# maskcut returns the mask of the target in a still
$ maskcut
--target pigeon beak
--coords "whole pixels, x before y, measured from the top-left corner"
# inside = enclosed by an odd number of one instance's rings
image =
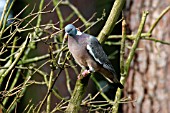
[[[64,37],[67,41],[68,37],[68,33],[65,33]]]

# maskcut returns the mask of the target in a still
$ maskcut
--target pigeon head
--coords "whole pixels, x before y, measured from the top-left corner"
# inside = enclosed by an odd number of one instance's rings
[[[75,26],[71,24],[68,24],[65,28],[65,32],[69,35],[71,36],[75,36],[77,34],[77,30]]]

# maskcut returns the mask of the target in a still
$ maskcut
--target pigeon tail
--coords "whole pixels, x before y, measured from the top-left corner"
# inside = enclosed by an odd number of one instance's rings
[[[121,89],[125,88],[124,87],[120,82],[118,83],[114,83],[115,85],[116,86],[120,88]]]

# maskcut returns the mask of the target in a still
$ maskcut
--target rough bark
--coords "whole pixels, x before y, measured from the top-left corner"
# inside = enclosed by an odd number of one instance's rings
[[[123,104],[123,111],[127,113],[169,113],[170,111],[170,86],[169,88],[170,82],[170,46],[169,46],[154,42],[145,40],[141,40],[138,46],[138,47],[143,49],[136,52],[136,56],[131,65],[131,70],[130,68],[129,76],[126,83],[124,92],[124,96],[129,96],[133,98],[131,99],[137,100],[137,101],[133,103]],[[161,2],[157,0],[133,0],[131,5],[129,4],[131,8],[126,11],[129,17],[126,17],[130,20],[128,20],[131,31],[136,32],[138,26],[140,21],[141,15],[140,15],[143,10],[148,10],[149,12],[144,31],[146,32],[149,31],[150,27],[163,10],[170,4],[170,0],[162,0]],[[169,42],[170,42],[170,30],[169,32],[170,26],[170,12],[168,12],[160,21],[152,33],[152,37]]]

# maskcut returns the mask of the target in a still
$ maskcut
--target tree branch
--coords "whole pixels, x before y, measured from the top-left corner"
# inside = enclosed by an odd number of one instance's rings
[[[141,36],[142,30],[143,30],[147,15],[148,15],[148,12],[143,12],[141,23],[140,23],[136,37],[132,46],[132,48],[127,59],[124,70],[124,74],[123,75],[125,76],[121,76],[121,78],[120,82],[123,84],[125,83],[128,73],[130,65],[135,53],[135,51],[139,42]],[[118,89],[116,93],[115,100],[114,99],[115,104],[112,108],[112,113],[117,113],[118,111],[119,103],[121,96],[121,92],[122,90],[118,88]],[[123,38],[122,39],[123,41]]]
[[[119,16],[121,14],[123,7],[125,3],[125,0],[115,0],[114,4],[112,8],[109,16],[103,28],[98,36],[99,41],[101,42],[99,43],[104,43],[104,42],[108,37],[112,31],[114,27],[115,26]]]

